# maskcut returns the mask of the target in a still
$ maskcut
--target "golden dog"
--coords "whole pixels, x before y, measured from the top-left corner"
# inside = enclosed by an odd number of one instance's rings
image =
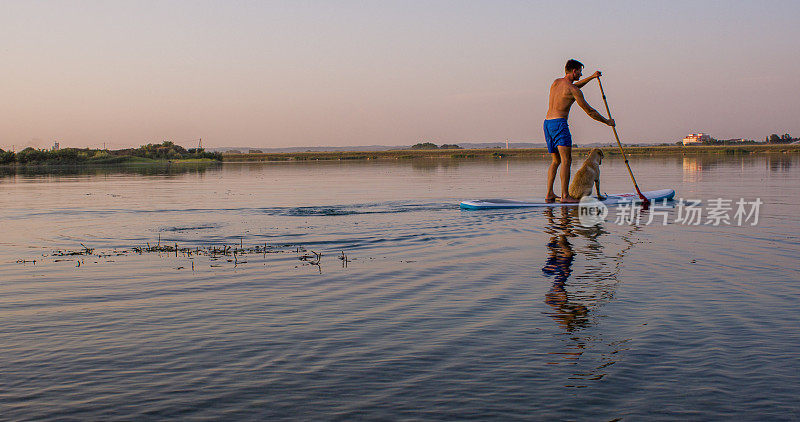
[[[600,172],[599,167],[604,156],[604,154],[599,148],[595,148],[590,151],[589,155],[579,170],[575,173],[575,177],[569,187],[568,194],[574,198],[579,199],[585,196],[591,196],[593,184],[596,189],[598,199],[604,199],[600,192],[599,183]]]

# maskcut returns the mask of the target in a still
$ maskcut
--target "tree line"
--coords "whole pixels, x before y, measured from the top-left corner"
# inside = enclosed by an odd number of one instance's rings
[[[775,144],[786,144],[795,142],[800,141],[800,138],[793,138],[790,134],[786,133],[786,134],[780,136],[776,134],[772,134],[766,137],[765,138],[765,142]]]
[[[410,147],[413,150],[419,150],[442,149],[463,149],[459,145],[453,144],[442,144],[440,147],[435,144],[430,142],[425,142],[423,143],[418,143]]]
[[[711,138],[698,143],[702,145],[735,145],[758,144],[761,143],[753,140],[730,139],[718,140],[720,139]],[[789,133],[783,135],[773,134],[766,136],[763,143],[774,144],[787,144],[800,141],[800,138],[793,138]],[[683,141],[677,141],[676,145],[682,145]]]
[[[207,152],[201,148],[186,149],[168,140],[160,144],[149,144],[134,148],[115,150],[80,148],[68,148],[48,150],[29,147],[17,152],[0,150],[0,164],[78,164],[85,163],[108,164],[122,163],[128,161],[135,157],[156,160],[201,159],[222,160],[222,155],[217,152]]]

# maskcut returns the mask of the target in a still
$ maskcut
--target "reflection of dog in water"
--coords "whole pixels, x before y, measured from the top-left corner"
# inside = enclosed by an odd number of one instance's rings
[[[582,305],[570,302],[565,285],[571,273],[571,266],[574,259],[574,254],[572,246],[564,234],[560,234],[551,237],[550,241],[547,245],[549,255],[545,265],[542,269],[543,274],[556,276],[551,290],[545,296],[546,303],[554,308],[555,312],[552,316],[556,319],[569,331],[585,325],[588,321],[587,317],[588,309]]]
[[[597,197],[601,200],[605,198],[601,196],[599,184],[600,172],[599,167],[605,154],[598,148],[594,148],[578,171],[576,172],[573,180],[569,187],[569,195],[574,198],[579,199],[585,196],[590,196],[592,191],[592,186],[596,187]]]

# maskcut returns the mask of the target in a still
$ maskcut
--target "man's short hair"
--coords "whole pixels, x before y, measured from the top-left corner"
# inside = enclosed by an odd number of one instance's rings
[[[569,72],[573,70],[580,70],[585,66],[580,62],[578,61],[573,59],[569,59],[566,64],[565,67],[565,72]]]

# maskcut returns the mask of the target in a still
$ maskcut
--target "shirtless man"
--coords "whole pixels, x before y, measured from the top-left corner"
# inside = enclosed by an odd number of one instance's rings
[[[565,65],[565,77],[557,79],[551,84],[549,98],[549,108],[543,126],[548,151],[552,157],[552,161],[548,170],[547,191],[545,201],[549,204],[560,198],[554,194],[553,187],[556,174],[559,165],[563,164],[561,171],[561,192],[560,203],[574,203],[580,201],[568,194],[570,176],[572,140],[567,121],[571,105],[575,102],[593,119],[611,126],[615,126],[614,119],[607,119],[594,109],[586,102],[580,89],[593,79],[601,76],[601,72],[597,71],[593,75],[581,80],[583,64],[570,58]]]

